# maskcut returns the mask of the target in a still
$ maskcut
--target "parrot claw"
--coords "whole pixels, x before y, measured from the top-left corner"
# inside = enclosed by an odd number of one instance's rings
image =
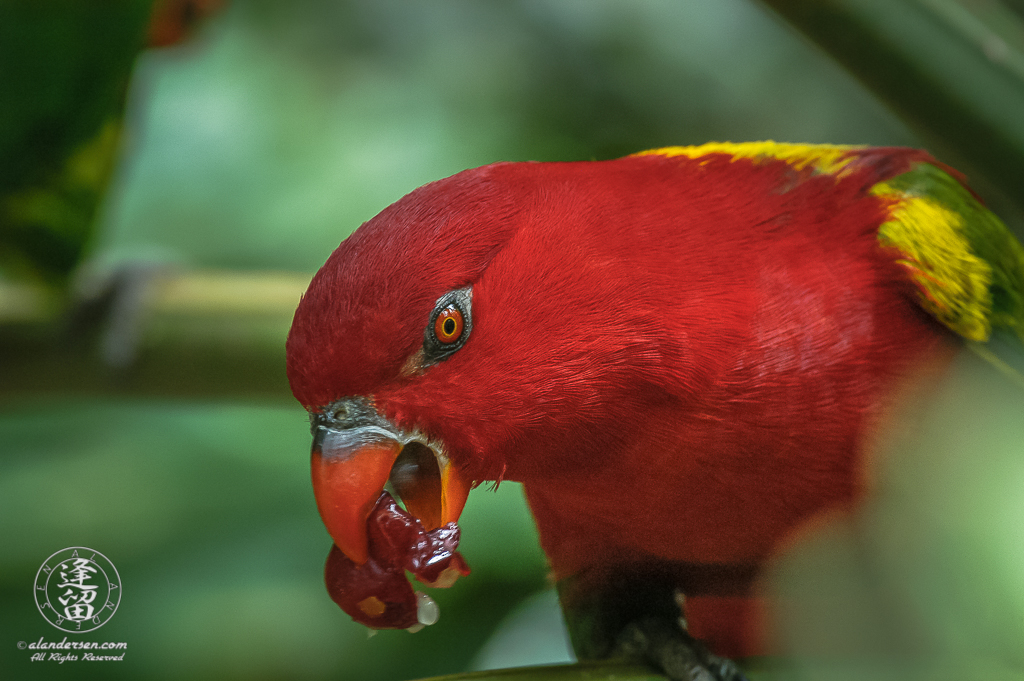
[[[672,627],[662,619],[650,617],[628,624],[620,633],[616,647],[617,656],[641,660],[653,665],[674,681],[749,681],[733,661],[713,654],[698,640],[689,635],[684,629]]]
[[[749,681],[736,663],[711,652],[706,645],[689,631],[684,609],[688,602],[679,580],[698,582],[693,576],[697,571],[682,575],[674,568],[658,563],[643,565],[630,564],[594,573],[582,573],[560,580],[557,585],[573,648],[579,660],[623,659],[651,666],[674,681]],[[715,578],[732,577],[746,584],[747,576],[744,571],[712,572]],[[708,570],[700,572],[706,578]]]

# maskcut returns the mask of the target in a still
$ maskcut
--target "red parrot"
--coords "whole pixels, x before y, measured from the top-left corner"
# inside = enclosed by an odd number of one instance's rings
[[[702,668],[723,679],[740,674],[718,655],[746,656],[762,646],[751,589],[763,564],[799,527],[820,513],[856,503],[867,487],[866,462],[901,398],[943,367],[963,340],[983,343],[997,326],[1024,336],[1024,249],[968,189],[961,175],[919,150],[759,143],[662,148],[615,160],[560,163],[498,163],[465,171],[415,190],[360,227],[330,255],[298,305],[287,344],[287,370],[293,394],[311,414],[313,485],[320,513],[335,544],[327,565],[328,591],[357,620],[376,627],[407,627],[437,619],[427,598],[412,595],[405,570],[430,584],[447,585],[469,570],[456,552],[458,518],[470,488],[485,481],[521,481],[563,604],[574,647],[582,659],[631,652],[680,677]],[[405,511],[383,489],[390,482]]]

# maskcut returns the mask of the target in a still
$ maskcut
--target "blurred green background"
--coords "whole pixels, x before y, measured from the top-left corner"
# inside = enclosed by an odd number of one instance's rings
[[[320,575],[330,542],[317,516],[308,479],[308,424],[285,382],[283,344],[295,303],[309,277],[348,233],[392,201],[425,182],[491,161],[604,159],[655,146],[746,139],[923,146],[968,172],[980,193],[1019,233],[1024,177],[1012,177],[1024,154],[1020,5],[1012,2],[822,2],[820,17],[799,2],[732,0],[422,0],[244,0],[176,3],[189,30],[173,40],[153,39],[149,0],[0,0],[0,183],[3,213],[0,252],[0,678],[393,680],[567,658],[565,643],[528,512],[516,484],[474,491],[463,517],[463,551],[474,572],[450,591],[436,592],[442,621],[418,634],[382,632],[371,639],[327,598]],[[122,576],[124,598],[112,621],[80,639],[129,642],[123,663],[33,663],[16,642],[64,637],[36,612],[31,586],[41,563],[59,548],[91,546],[112,560]],[[782,18],[821,41],[883,97],[884,102]],[[1004,461],[1017,461],[1019,431],[1010,431]],[[892,36],[875,29],[878,24],[910,27]],[[979,144],[966,143],[950,130],[975,134]],[[999,404],[1023,404],[1013,390]]]

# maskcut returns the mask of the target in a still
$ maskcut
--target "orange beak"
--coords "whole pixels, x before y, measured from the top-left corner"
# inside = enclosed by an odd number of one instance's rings
[[[340,550],[356,564],[365,564],[369,554],[367,519],[388,480],[408,511],[420,521],[428,531],[458,520],[471,488],[449,459],[432,446],[403,433],[374,412],[367,417],[368,405],[361,403],[353,409],[339,408],[330,416],[315,415],[311,461],[313,489],[320,515],[330,535]],[[354,410],[359,412],[356,417],[349,416]]]

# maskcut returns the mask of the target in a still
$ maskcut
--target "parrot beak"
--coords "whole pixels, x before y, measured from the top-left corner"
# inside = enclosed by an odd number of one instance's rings
[[[347,400],[324,414],[314,414],[311,462],[313,490],[319,513],[334,543],[354,563],[361,565],[367,561],[369,553],[367,520],[381,493],[389,482],[409,512],[429,531],[457,521],[466,502],[470,486],[438,446],[414,434],[405,433],[383,418],[365,401]]]

